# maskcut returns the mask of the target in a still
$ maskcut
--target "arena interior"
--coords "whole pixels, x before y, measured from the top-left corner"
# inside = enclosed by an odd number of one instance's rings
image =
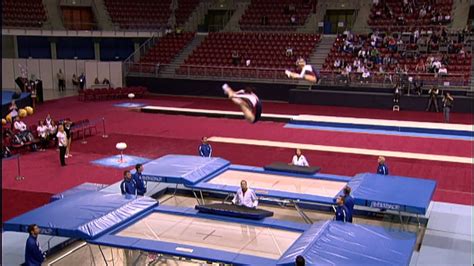
[[[2,265],[414,265],[474,265],[473,226],[473,86],[474,68],[472,54],[474,1],[462,0],[13,0],[2,1]]]

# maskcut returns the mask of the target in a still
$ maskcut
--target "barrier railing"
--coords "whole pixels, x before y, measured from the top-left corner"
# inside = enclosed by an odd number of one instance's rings
[[[161,64],[139,63],[127,64],[128,71],[134,75],[153,77],[168,76],[192,79],[202,77],[213,79],[231,79],[252,80],[259,79],[267,81],[286,83],[298,83],[299,80],[289,79],[284,73],[284,68],[238,67],[209,66],[193,65],[182,65],[176,68],[175,73],[163,73],[163,69],[168,65]],[[344,77],[339,71],[327,70],[320,70],[321,84],[329,85],[352,86],[378,86],[391,87],[400,82],[404,82],[408,84],[418,81],[422,81],[425,86],[453,87],[465,89],[470,86],[470,73],[463,74],[453,73],[449,73],[446,75],[439,75],[432,73],[421,73],[417,72],[401,73],[389,72],[381,73],[373,71],[368,79],[362,79],[361,73],[351,73],[348,77]]]

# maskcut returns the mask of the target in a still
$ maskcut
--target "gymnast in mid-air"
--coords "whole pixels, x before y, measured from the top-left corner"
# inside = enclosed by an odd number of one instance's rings
[[[306,60],[304,58],[300,57],[296,62],[296,64],[301,71],[300,73],[296,73],[289,70],[285,70],[285,74],[290,78],[295,79],[303,79],[310,82],[315,84],[318,82],[319,78],[318,79],[319,74],[317,71],[313,66],[306,64]]]
[[[243,90],[235,91],[227,84],[223,84],[222,88],[229,99],[241,108],[242,111],[246,120],[251,123],[255,123],[260,120],[262,111],[262,105],[260,101],[253,88],[249,87],[244,88]]]

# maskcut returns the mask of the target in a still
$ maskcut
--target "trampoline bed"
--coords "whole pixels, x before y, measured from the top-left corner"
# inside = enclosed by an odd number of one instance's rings
[[[192,190],[198,200],[203,202],[203,197],[195,192],[205,192],[232,194],[238,190],[241,180],[245,179],[258,196],[264,199],[321,205],[333,205],[336,197],[342,194],[342,189],[347,185],[352,188],[352,194],[355,200],[355,204],[376,210],[384,209],[411,215],[425,215],[430,203],[436,187],[436,182],[428,179],[412,178],[396,176],[386,176],[368,173],[359,174],[353,177],[333,175],[318,173],[312,175],[292,173],[286,173],[265,170],[264,168],[230,164],[230,162],[221,158],[203,158],[198,156],[178,155],[166,155],[144,165],[144,179],[148,181],[181,184]]]

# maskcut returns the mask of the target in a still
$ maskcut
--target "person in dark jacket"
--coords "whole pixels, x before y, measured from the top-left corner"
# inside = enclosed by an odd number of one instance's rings
[[[137,195],[142,196],[144,196],[147,190],[145,181],[143,180],[142,173],[144,169],[142,164],[137,164],[135,167],[136,171],[133,175],[133,179],[135,180],[137,192]]]
[[[207,138],[208,137],[202,137],[202,143],[199,147],[198,149],[200,157],[211,157],[212,155],[212,148],[210,144],[208,143]]]
[[[133,179],[130,171],[126,170],[125,172],[124,170],[124,179],[121,184],[120,186],[122,195],[137,195],[136,183],[134,179]]]
[[[348,222],[352,223],[352,219],[354,206],[354,198],[350,195],[351,193],[351,189],[349,186],[345,186],[343,190],[344,194],[344,205],[346,206],[348,213],[347,218],[347,222]]]
[[[41,250],[39,245],[38,238],[40,232],[40,228],[35,224],[32,224],[28,226],[28,228],[29,236],[26,242],[25,251],[25,266],[40,266],[44,260],[45,258],[44,254]]]
[[[378,162],[377,174],[384,175],[388,175],[389,173],[388,167],[386,166],[385,161],[385,157],[379,155]]]
[[[333,206],[335,213],[335,220],[337,221],[348,222],[348,212],[347,208],[344,204],[344,198],[343,196],[339,196],[336,200],[336,204],[337,204],[334,208]]]

